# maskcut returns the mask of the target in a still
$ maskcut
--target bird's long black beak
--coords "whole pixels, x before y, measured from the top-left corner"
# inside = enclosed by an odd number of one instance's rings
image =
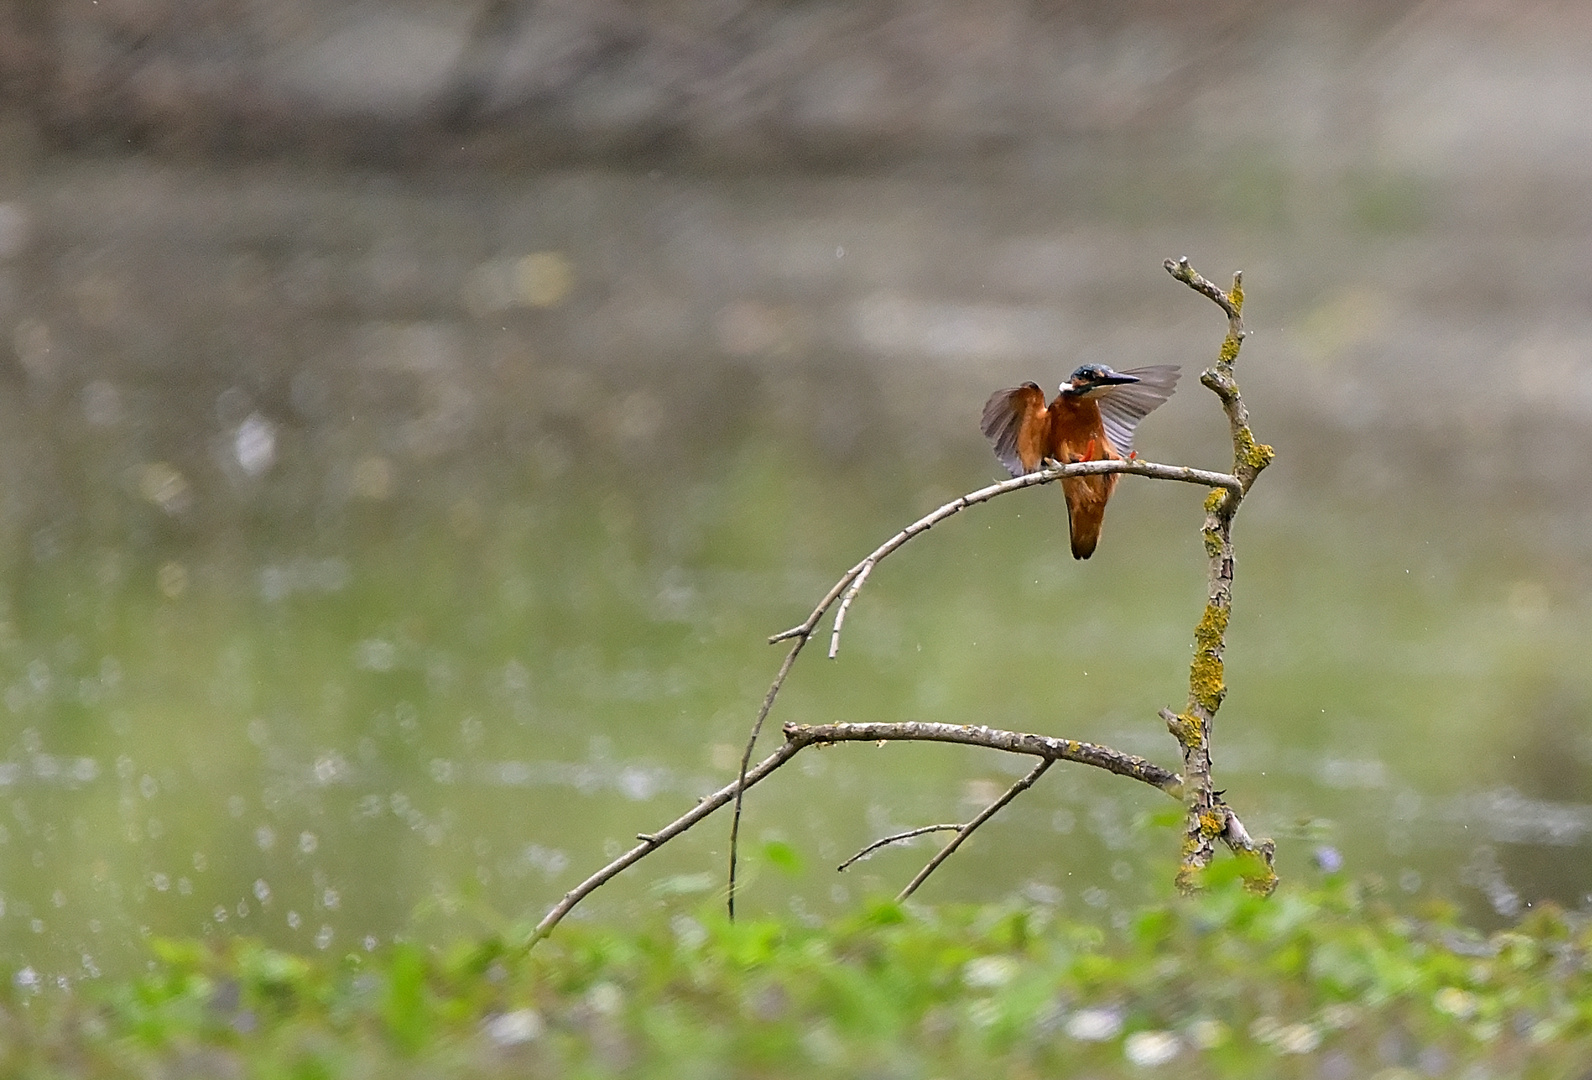
[[[1141,382],[1139,377],[1108,369],[1093,381],[1095,385],[1123,385]]]

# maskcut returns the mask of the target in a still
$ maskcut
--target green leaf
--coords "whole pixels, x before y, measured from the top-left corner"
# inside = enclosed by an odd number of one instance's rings
[[[803,860],[797,851],[788,843],[778,840],[770,840],[762,846],[763,858],[780,870],[791,876],[799,875],[803,869]]]
[[[1152,812],[1145,813],[1142,817],[1144,825],[1155,828],[1169,828],[1183,825],[1187,816],[1183,809],[1175,807],[1168,808]]]
[[[389,971],[387,992],[383,1012],[389,1034],[400,1049],[407,1053],[414,1053],[427,1042],[430,1034],[425,1008],[425,987],[428,969],[427,956],[419,946],[404,943],[394,949]]]

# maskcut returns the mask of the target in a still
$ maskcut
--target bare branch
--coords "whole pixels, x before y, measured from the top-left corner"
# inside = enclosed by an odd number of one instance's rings
[[[1222,840],[1236,853],[1260,856],[1269,870],[1274,865],[1275,843],[1268,839],[1257,842],[1252,838],[1234,812],[1224,802],[1222,806],[1226,813],[1226,823]],[[1275,886],[1274,875],[1271,885]]]
[[[1030,787],[1051,767],[1055,759],[1045,757],[1030,772],[1014,784],[998,799],[965,825],[958,832],[919,872],[897,897],[897,903],[909,898],[934,871],[943,862],[978,828],[1017,796]]]
[[[539,922],[521,949],[527,950],[549,934],[560,921],[583,899],[601,885],[736,798],[746,789],[760,782],[793,757],[808,744],[789,741],[754,768],[738,776],[735,782],[699,800],[694,808],[657,832],[638,836],[641,842],[575,887]]]
[[[837,867],[837,872],[843,872],[853,864],[866,858],[883,847],[905,842],[920,836],[936,832],[961,830],[965,826],[961,823],[947,823],[923,826],[884,837],[869,844]]]
[[[1124,753],[1103,745],[979,726],[921,722],[849,723],[822,725],[786,724],[783,729],[787,739],[807,745],[847,742],[923,741],[963,744],[1053,760],[1064,760],[1089,765],[1140,781],[1163,791],[1174,798],[1181,798],[1183,781],[1179,775],[1141,757]]]
[[[1186,255],[1175,261],[1170,259],[1164,260],[1164,266],[1173,277],[1206,296],[1222,307],[1230,320],[1239,320],[1241,303],[1235,304],[1230,296],[1193,269]],[[1235,291],[1241,291],[1241,271],[1235,273]]]

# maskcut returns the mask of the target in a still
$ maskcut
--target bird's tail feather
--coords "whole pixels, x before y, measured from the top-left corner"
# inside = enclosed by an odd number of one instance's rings
[[[1088,559],[1094,552],[1100,536],[1106,505],[1116,485],[1117,478],[1115,474],[1062,481],[1068,509],[1071,549],[1074,559]]]

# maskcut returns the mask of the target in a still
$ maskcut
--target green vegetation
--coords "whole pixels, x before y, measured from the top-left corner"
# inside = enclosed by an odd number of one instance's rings
[[[1162,1065],[1184,1077],[1315,1076],[1564,1076],[1592,1055],[1592,924],[1554,909],[1537,910],[1517,926],[1483,937],[1439,902],[1397,911],[1373,884],[1332,881],[1314,892],[1285,888],[1268,901],[1244,893],[1224,859],[1228,879],[1195,899],[1145,908],[1106,931],[1028,904],[909,911],[888,903],[824,929],[762,920],[732,925],[705,911],[631,929],[569,924],[525,957],[494,939],[441,951],[403,944],[373,953],[303,959],[242,939],[156,943],[149,972],[133,979],[83,982],[68,992],[18,979],[0,1015],[0,1071],[9,1076],[203,1075],[207,1076],[938,1077],[1148,1075]]]

